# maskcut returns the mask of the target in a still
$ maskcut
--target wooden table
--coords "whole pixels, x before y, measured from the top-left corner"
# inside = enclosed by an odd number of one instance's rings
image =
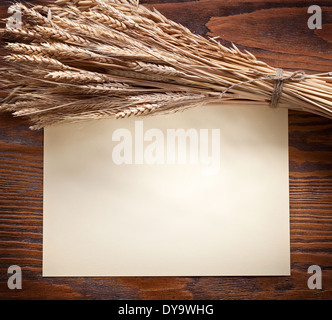
[[[30,131],[26,122],[6,114],[0,114],[0,299],[332,299],[332,120],[299,112],[289,112],[290,217],[291,239],[291,277],[162,277],[42,278],[42,268],[43,140],[43,131]],[[323,29],[310,30],[307,25],[308,15],[307,8],[313,2],[304,0],[285,0],[275,1],[245,0],[202,0],[198,1],[182,0],[143,1],[150,7],[155,7],[168,17],[187,26],[193,31],[203,35],[220,36],[226,46],[232,41],[241,49],[246,49],[273,66],[292,70],[303,69],[308,72],[321,72],[332,71],[332,11],[331,0],[316,0],[315,4],[321,6],[323,14]],[[9,265],[21,265],[23,276],[23,290],[9,290],[7,286]],[[322,270],[322,289],[308,290],[307,281],[311,274],[307,273],[309,265],[319,265]],[[0,9],[1,18],[6,16],[7,7],[2,5]]]

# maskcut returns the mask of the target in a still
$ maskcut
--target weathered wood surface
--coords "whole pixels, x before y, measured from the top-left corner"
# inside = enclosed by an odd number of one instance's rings
[[[290,210],[291,244],[291,277],[176,277],[84,278],[45,278],[41,277],[42,265],[42,246],[43,152],[43,131],[31,132],[26,122],[6,114],[0,114],[0,299],[7,299],[332,299],[332,121],[316,116],[298,112],[290,112],[289,121]],[[293,70],[303,69],[309,72],[332,71],[332,5],[330,0],[314,2],[323,9],[323,29],[314,31],[307,28],[307,9],[311,2],[304,0],[276,1],[248,0],[244,2],[239,0],[203,0],[197,1],[153,0],[144,2],[150,7],[155,7],[168,17],[187,26],[193,31],[203,35],[220,36],[222,42],[228,46],[232,40],[240,49],[250,50],[259,58],[275,66]],[[7,268],[14,264],[23,267],[23,290],[9,290],[7,286]],[[322,268],[323,290],[308,290],[308,267],[314,263]],[[7,6],[2,2],[0,8],[0,17],[6,17]]]

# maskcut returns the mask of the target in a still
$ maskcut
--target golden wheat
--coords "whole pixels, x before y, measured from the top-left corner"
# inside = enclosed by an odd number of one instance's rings
[[[7,53],[3,58],[6,67],[1,69],[0,86],[12,91],[1,103],[0,109],[12,111],[14,115],[29,117],[35,130],[55,123],[115,117],[143,116],[176,112],[211,102],[246,103],[262,104],[306,111],[332,118],[332,73],[306,74],[302,72],[287,72],[273,67],[257,59],[251,52],[239,50],[235,45],[224,47],[216,38],[208,39],[193,33],[187,28],[167,18],[157,11],[148,9],[134,0],[58,0],[48,6],[16,4],[22,13],[22,28],[16,28],[9,25],[0,30],[7,42],[5,49]]]

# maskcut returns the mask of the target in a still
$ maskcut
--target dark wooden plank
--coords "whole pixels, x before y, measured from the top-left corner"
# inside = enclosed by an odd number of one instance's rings
[[[307,12],[308,7],[313,4],[309,1],[303,0],[264,1],[252,0],[244,2],[238,0],[234,1],[202,0],[201,1],[151,4],[149,7],[154,7],[170,18],[189,27],[193,32],[214,37],[219,36],[223,44],[230,45],[232,41],[241,49],[247,49],[259,58],[273,66],[292,69],[303,69],[309,72],[332,70],[332,62],[330,55],[332,44],[326,41],[326,37],[331,37],[332,10],[330,0],[315,1],[315,5],[320,5],[323,13],[323,29],[315,32],[307,27],[307,21],[310,16]],[[154,3],[152,1],[145,2]]]
[[[153,277],[53,278],[43,278],[41,274],[42,268],[42,213],[43,169],[43,131],[29,131],[26,120],[14,118],[8,114],[0,114],[0,299],[196,299],[332,299],[332,121],[320,117],[298,112],[290,112],[289,123],[291,259],[292,275],[288,277]],[[265,61],[275,66],[292,69],[304,69],[309,72],[332,71],[331,51],[332,9],[330,0],[314,2],[323,8],[323,29],[314,31],[306,28],[306,8],[313,3],[305,0],[271,1],[249,0],[245,1],[207,0],[194,1],[150,0],[144,2],[150,7],[155,7],[168,17],[185,25],[195,32],[203,35],[220,36],[223,43],[227,45],[232,41],[238,46],[249,50]],[[9,290],[7,286],[7,268],[14,264],[21,265],[23,272],[23,290]],[[307,286],[308,267],[314,264],[321,265],[323,273],[323,290],[309,290]],[[6,16],[6,7],[0,7],[0,17]]]

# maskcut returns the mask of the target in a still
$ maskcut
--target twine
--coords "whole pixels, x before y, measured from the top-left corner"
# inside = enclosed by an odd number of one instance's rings
[[[284,76],[283,68],[276,68],[276,74],[271,74],[262,72],[255,70],[249,69],[251,71],[264,76],[259,78],[246,81],[234,84],[227,88],[220,94],[220,98],[222,98],[223,94],[235,87],[263,80],[274,80],[274,85],[271,96],[270,105],[271,108],[277,108],[282,95],[284,85],[285,81],[296,82],[300,82],[305,80],[306,76],[305,72],[301,70],[296,71],[292,73],[292,74],[288,76]]]

